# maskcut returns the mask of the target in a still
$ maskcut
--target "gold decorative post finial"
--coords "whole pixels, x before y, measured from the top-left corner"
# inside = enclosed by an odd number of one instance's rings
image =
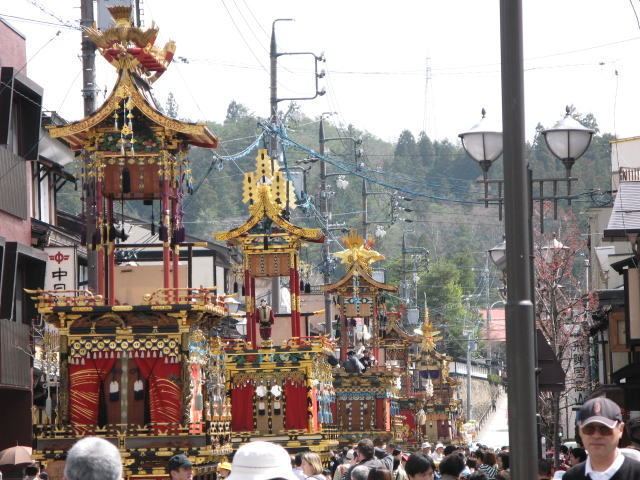
[[[340,259],[342,264],[348,267],[358,266],[366,272],[370,274],[372,269],[371,265],[376,262],[384,260],[384,256],[370,247],[373,245],[366,243],[363,237],[358,234],[355,230],[351,230],[348,235],[342,238],[342,242],[347,248],[342,251],[333,254]]]
[[[443,339],[439,331],[435,329],[433,325],[427,317],[424,322],[422,326],[422,350],[425,352],[431,352],[435,351],[436,343]]]

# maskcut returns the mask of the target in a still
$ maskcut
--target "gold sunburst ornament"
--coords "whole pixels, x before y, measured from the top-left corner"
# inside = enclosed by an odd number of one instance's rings
[[[365,242],[364,238],[358,234],[355,230],[351,230],[348,235],[341,239],[346,248],[345,250],[332,254],[336,257],[339,258],[342,264],[348,267],[358,266],[368,273],[371,273],[371,265],[376,262],[383,260],[385,257],[377,251],[371,249]]]
[[[439,331],[435,329],[432,323],[427,317],[424,322],[422,326],[422,350],[426,352],[431,352],[435,351],[436,345],[437,342],[442,340],[442,336],[441,336]]]

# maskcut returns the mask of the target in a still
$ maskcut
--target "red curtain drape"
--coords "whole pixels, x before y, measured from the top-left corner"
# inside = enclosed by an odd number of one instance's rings
[[[318,401],[317,395],[318,395],[317,389],[314,386],[311,391],[312,409],[313,426],[314,432],[319,430]]]
[[[233,387],[231,393],[232,429],[234,432],[245,431],[253,431],[254,429],[253,418],[254,420],[253,407],[254,387],[251,383],[246,385],[238,386]]]
[[[72,425],[89,425],[98,426],[100,400],[99,396],[101,391],[100,387],[102,383],[113,368],[116,360],[110,358],[108,359],[87,359],[84,365],[69,364],[69,389],[70,395],[69,399],[70,419]]]
[[[405,424],[409,427],[410,437],[405,440],[413,439],[417,439],[417,430],[415,416],[415,412],[411,410],[400,410],[400,415],[405,416]]]
[[[286,402],[286,412],[284,425],[286,429],[302,429],[306,430],[308,425],[308,417],[307,410],[308,406],[307,399],[307,389],[304,383],[290,382],[286,382],[285,385],[284,390]]]
[[[167,423],[180,424],[182,420],[182,403],[180,383],[181,364],[173,363],[166,363],[164,358],[134,358],[136,364],[140,372],[147,382],[149,387],[149,401],[150,419],[152,423]]]
[[[203,412],[202,397],[202,373],[200,365],[196,364],[192,364],[190,367],[190,374],[192,385],[192,392],[191,390],[192,397],[190,407],[191,420],[190,429],[190,433],[197,434],[202,433],[203,424],[202,423]]]

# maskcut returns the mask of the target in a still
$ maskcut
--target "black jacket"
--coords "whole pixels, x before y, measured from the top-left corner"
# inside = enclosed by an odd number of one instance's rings
[[[627,457],[625,457],[623,463],[619,469],[610,480],[635,480],[640,479],[640,462],[634,460]],[[587,479],[585,472],[586,461],[579,464],[573,467],[564,474],[562,478],[564,480],[583,480]]]

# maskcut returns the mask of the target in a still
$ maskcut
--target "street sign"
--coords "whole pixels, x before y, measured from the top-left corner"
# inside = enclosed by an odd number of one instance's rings
[[[45,247],[44,249],[47,255],[47,261],[44,290],[77,290],[77,248],[72,246],[70,247]]]

